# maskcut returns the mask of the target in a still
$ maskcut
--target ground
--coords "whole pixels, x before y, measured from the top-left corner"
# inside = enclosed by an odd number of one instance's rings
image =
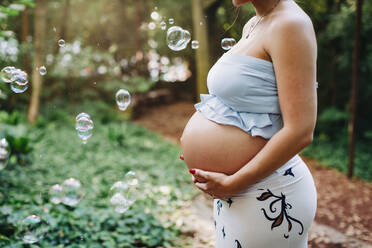
[[[309,235],[309,248],[362,248],[372,247],[372,204],[372,183],[356,179],[349,180],[344,174],[336,170],[324,166],[315,160],[307,157],[301,156],[309,167],[315,181],[318,195],[317,210],[315,221],[312,226]],[[194,112],[193,102],[178,102],[165,105],[159,105],[146,109],[136,121],[136,123],[140,124],[153,131],[160,133],[167,139],[176,144],[179,144],[179,139],[188,120]],[[199,247],[214,247],[214,243],[212,219],[212,199],[201,193],[191,202],[178,212],[174,214],[174,218],[178,220],[178,225],[184,225],[185,235],[189,234],[194,237],[194,242],[189,246],[194,248]]]

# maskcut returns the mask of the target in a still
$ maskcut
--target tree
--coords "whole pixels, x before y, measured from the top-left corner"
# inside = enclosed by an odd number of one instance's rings
[[[45,45],[46,37],[46,18],[47,0],[35,0],[34,19],[34,64],[32,72],[32,91],[28,114],[28,119],[30,123],[35,123],[37,119],[39,112],[40,99],[40,95],[42,88],[42,77],[37,69],[44,64],[45,53],[44,55],[46,44]]]
[[[199,47],[196,52],[196,59],[197,83],[196,81],[197,97],[198,101],[200,101],[200,94],[207,92],[206,81],[209,68],[210,65],[209,60],[210,56],[209,55],[209,48],[208,43],[209,45],[207,34],[207,25],[200,25],[201,20],[203,20],[205,5],[202,0],[191,0],[192,6],[193,25],[193,29],[195,34],[195,38],[199,41]],[[216,1],[212,0],[213,1],[207,1],[207,5],[211,4]]]
[[[22,42],[26,43],[28,42],[27,40],[29,33],[29,23],[28,12],[29,8],[26,6],[24,11],[22,13]],[[30,58],[28,55],[26,55],[23,62],[24,66],[24,70],[28,73],[31,71],[29,62]]]
[[[348,173],[348,177],[351,178],[353,174],[354,162],[355,138],[355,126],[357,111],[357,98],[359,74],[359,51],[360,37],[362,22],[362,8],[363,0],[357,0],[356,4],[355,27],[354,47],[353,54],[352,82],[352,87],[350,103],[351,112],[351,116],[348,127],[349,137],[349,158]]]

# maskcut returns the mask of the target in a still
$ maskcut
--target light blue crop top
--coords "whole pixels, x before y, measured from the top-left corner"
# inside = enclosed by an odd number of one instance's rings
[[[209,94],[200,94],[201,102],[194,105],[196,110],[199,110],[207,118],[221,124],[237,126],[248,133],[253,136],[259,136],[268,139],[283,127],[283,123],[279,103],[274,67],[271,62],[260,58],[227,52],[223,54],[210,70],[207,79],[207,85]],[[315,82],[316,88],[318,83]]]

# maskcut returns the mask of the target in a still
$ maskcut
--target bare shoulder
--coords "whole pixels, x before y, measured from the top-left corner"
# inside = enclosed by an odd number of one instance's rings
[[[253,23],[253,22],[256,17],[254,15],[253,18],[252,16],[244,26],[243,28],[242,35],[243,37],[246,36],[246,35],[249,31],[250,27]]]
[[[287,53],[291,50],[296,53],[298,52],[305,53],[309,55],[312,54],[313,58],[316,59],[317,51],[317,44],[316,37],[312,21],[304,12],[291,12],[289,15],[289,13],[278,15],[275,20],[272,24],[270,28],[270,40],[275,42],[268,42],[266,47],[272,58],[276,54],[281,54],[286,51]]]
[[[289,14],[286,14],[278,15],[276,19],[273,23],[270,30],[277,34],[291,32],[295,32],[301,34],[306,34],[310,36],[315,36],[315,32],[314,29],[313,24],[309,16],[305,13],[293,13]],[[274,32],[277,31],[279,32]]]

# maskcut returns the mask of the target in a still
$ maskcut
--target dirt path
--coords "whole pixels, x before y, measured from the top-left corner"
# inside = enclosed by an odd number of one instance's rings
[[[322,166],[315,160],[302,156],[312,173],[316,184],[318,195],[318,200],[317,213],[309,234],[309,248],[363,248],[372,247],[372,183],[356,179],[348,180],[346,176],[338,171]],[[181,135],[184,127],[194,111],[193,104],[189,102],[180,102],[173,104],[158,106],[149,109],[138,119],[135,122],[161,134],[167,139],[176,144],[179,144],[179,138]],[[175,214],[180,224],[184,226],[188,234],[194,237],[193,242],[189,247],[214,247],[214,236],[212,210],[212,200],[203,194],[201,194],[193,201],[186,208]]]

